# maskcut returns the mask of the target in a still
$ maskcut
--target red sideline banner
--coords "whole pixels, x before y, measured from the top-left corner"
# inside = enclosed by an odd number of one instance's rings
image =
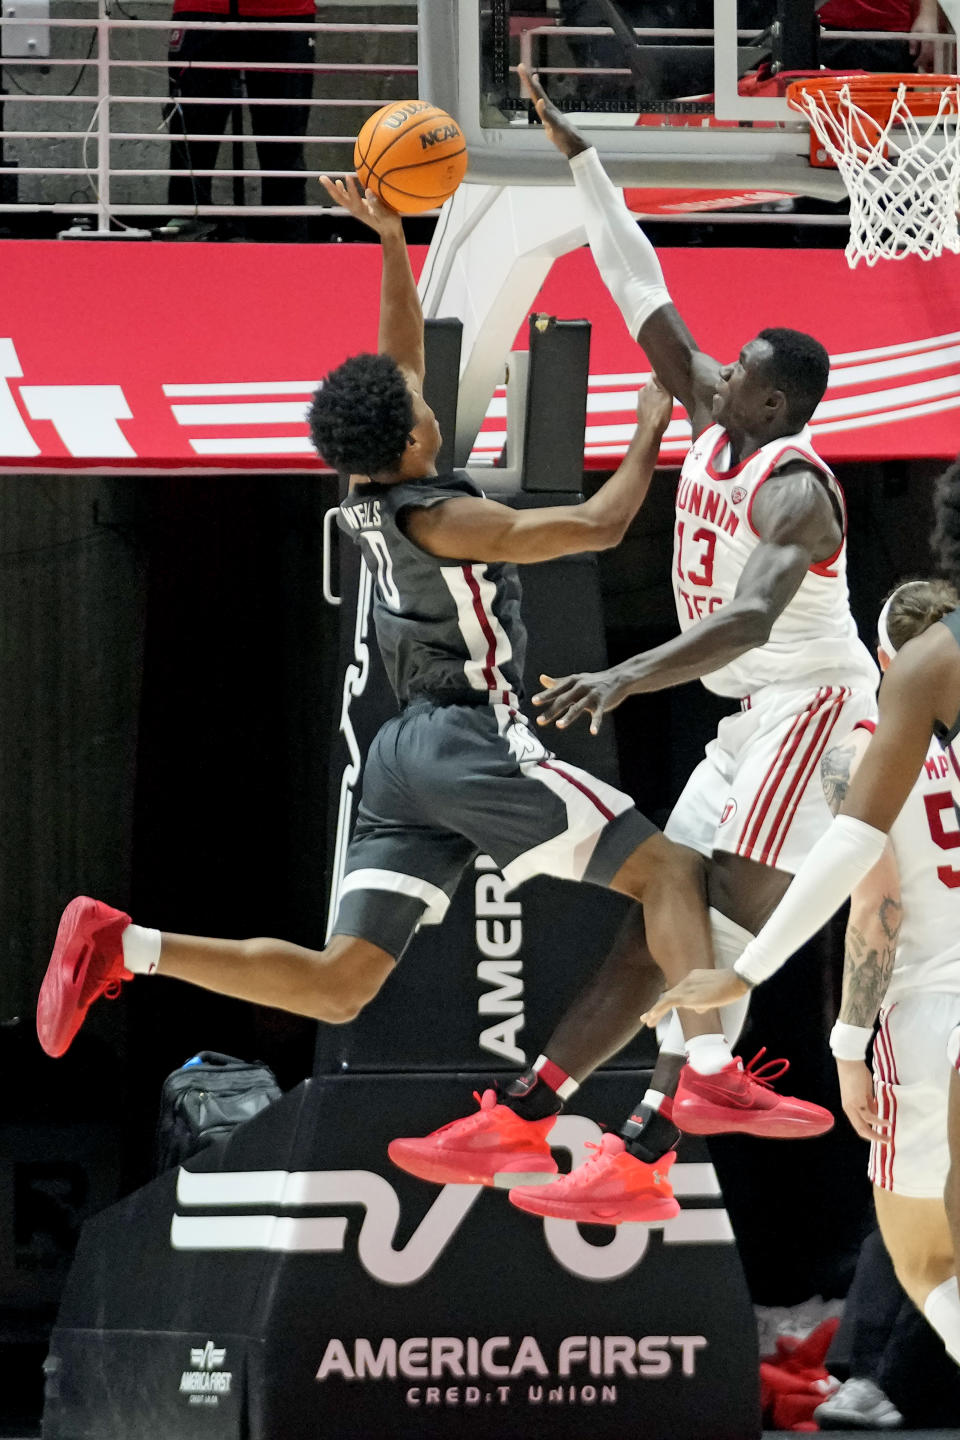
[[[364,245],[288,246],[4,242],[4,304],[0,326],[0,466],[6,470],[105,467],[133,470],[272,468],[300,470],[318,467],[303,417],[310,392],[325,372],[353,352],[375,348],[379,286],[378,248]],[[960,451],[960,257],[883,263],[851,273],[841,252],[681,249],[664,252],[663,267],[671,292],[703,349],[725,360],[735,358],[742,344],[767,324],[810,330],[826,345],[834,362],[829,390],[813,422],[817,445],[827,460],[948,459]],[[559,259],[535,301],[535,310],[594,323],[585,464],[610,467],[626,449],[637,387],[646,374],[645,358],[629,337],[586,249]],[[501,391],[493,399],[473,458],[493,462],[504,443],[505,401]],[[664,441],[663,463],[678,463],[690,436],[679,408]],[[516,345],[526,345],[524,324]]]

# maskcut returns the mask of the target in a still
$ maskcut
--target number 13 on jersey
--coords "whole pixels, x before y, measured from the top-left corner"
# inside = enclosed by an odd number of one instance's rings
[[[676,558],[677,588],[687,607],[691,621],[717,610],[723,602],[721,596],[690,592],[684,587],[688,585],[700,590],[709,590],[713,587],[715,554],[717,537],[714,531],[702,525],[685,538],[686,523],[678,520],[676,528]]]

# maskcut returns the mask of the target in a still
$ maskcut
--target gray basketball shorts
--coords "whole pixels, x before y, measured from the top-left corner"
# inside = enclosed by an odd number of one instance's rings
[[[512,706],[443,705],[419,701],[385,724],[375,736],[367,756],[356,826],[348,849],[332,933],[361,936],[399,958],[418,926],[442,922],[462,873],[479,852],[491,856],[511,888],[538,874],[607,886],[629,855],[658,830],[622,791],[557,758],[545,748],[533,726]]]

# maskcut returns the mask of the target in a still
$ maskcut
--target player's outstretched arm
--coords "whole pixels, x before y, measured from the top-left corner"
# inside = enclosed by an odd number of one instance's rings
[[[418,392],[422,390],[425,369],[424,326],[421,304],[411,268],[400,216],[382,202],[369,190],[364,192],[355,176],[350,176],[344,181],[321,176],[319,180],[334,203],[344,206],[352,216],[367,225],[381,237],[382,272],[378,340],[378,352],[392,357],[406,374],[409,383]]]
[[[450,560],[540,562],[575,553],[600,551],[618,545],[646,496],[654,472],[662,437],[672,413],[673,398],[653,376],[638,396],[636,431],[621,466],[592,497],[580,504],[520,510],[487,499],[458,497],[427,507],[411,507],[403,512],[407,536],[428,553]]]
[[[520,78],[549,139],[570,161],[575,184],[581,196],[590,247],[602,278],[620,309],[631,336],[640,342],[656,373],[687,410],[695,436],[711,423],[713,397],[721,368],[716,360],[703,353],[671,300],[655,250],[624,204],[623,198],[605,172],[597,154],[550,101],[538,77],[519,67]]]
[[[548,688],[532,698],[539,711],[538,724],[557,723],[562,729],[586,712],[592,716],[591,730],[596,733],[604,715],[632,694],[648,693],[688,682],[722,668],[750,650],[766,643],[774,624],[799,587],[811,564],[834,553],[842,536],[827,491],[813,472],[790,472],[769,482],[758,492],[752,518],[762,541],[745,565],[733,601],[714,610],[676,638],[598,674],[570,676],[548,682]],[[694,591],[686,598],[692,615],[709,604],[711,595]]]

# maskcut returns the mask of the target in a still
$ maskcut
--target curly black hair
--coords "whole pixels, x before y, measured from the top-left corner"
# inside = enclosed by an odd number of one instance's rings
[[[359,354],[347,360],[329,374],[314,394],[308,415],[312,441],[319,454],[338,472],[371,476],[398,467],[414,422],[412,398],[402,371],[392,357],[376,354]]]
[[[798,431],[811,418],[826,389],[830,365],[829,354],[821,343],[808,334],[784,327],[772,327],[760,331],[757,338],[770,344],[773,353],[765,368],[772,385],[783,391],[787,400],[789,421]]]
[[[929,541],[938,570],[960,586],[960,455],[954,462],[936,481],[934,491],[934,528]]]

